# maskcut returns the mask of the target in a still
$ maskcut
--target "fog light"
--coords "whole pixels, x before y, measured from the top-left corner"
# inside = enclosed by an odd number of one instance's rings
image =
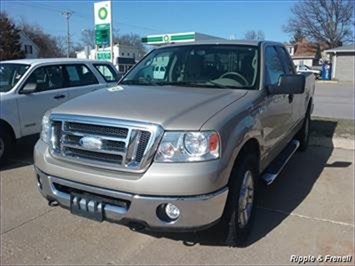
[[[168,217],[172,220],[174,220],[178,219],[180,215],[180,211],[178,207],[170,203],[166,204],[165,208],[165,212]]]

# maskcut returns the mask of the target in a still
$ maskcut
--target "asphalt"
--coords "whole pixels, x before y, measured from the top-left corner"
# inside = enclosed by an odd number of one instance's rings
[[[337,118],[348,119],[354,119],[354,83],[349,82],[327,83],[317,81],[316,84],[315,95],[314,100],[315,106],[314,110],[313,115],[321,117]]]
[[[343,256],[354,254],[354,150],[332,148],[331,142],[325,147],[310,147],[307,152],[295,154],[286,167],[277,181],[270,187],[261,186],[254,228],[245,248],[231,248],[224,246],[220,238],[220,230],[218,226],[200,233],[168,234],[159,235],[136,232],[120,225],[105,222],[100,223],[71,215],[67,210],[49,207],[37,190],[34,176],[31,156],[33,143],[20,145],[17,149],[16,156],[1,171],[1,265],[28,264],[34,265],[45,264],[218,264],[289,264],[292,255],[306,256],[310,255],[315,257],[328,255]],[[348,264],[353,266],[354,258]]]

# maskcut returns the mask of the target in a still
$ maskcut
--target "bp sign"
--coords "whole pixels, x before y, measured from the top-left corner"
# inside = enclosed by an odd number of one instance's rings
[[[108,14],[108,12],[106,8],[104,7],[103,7],[99,9],[98,14],[98,15],[101,20],[105,20],[107,18]]]

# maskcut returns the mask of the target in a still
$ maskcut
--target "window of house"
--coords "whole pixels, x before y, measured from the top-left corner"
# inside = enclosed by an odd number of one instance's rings
[[[119,72],[125,72],[124,65],[119,65]]]
[[[124,52],[120,53],[123,55],[121,56],[124,56]]]
[[[118,81],[118,77],[115,71],[112,67],[112,66],[105,64],[94,64],[94,66],[98,71],[103,78],[104,78],[106,82],[116,82]]]
[[[32,54],[33,52],[33,50],[31,49],[33,49],[32,46],[33,45],[25,45],[25,54]]]

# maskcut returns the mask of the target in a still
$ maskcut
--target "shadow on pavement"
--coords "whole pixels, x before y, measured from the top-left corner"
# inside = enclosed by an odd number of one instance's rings
[[[0,169],[1,171],[8,170],[16,168],[33,164],[33,150],[36,143],[39,138],[39,135],[31,135],[31,136],[24,138],[20,140],[14,145],[13,150],[10,156],[5,161],[0,163]]]
[[[264,184],[260,184],[258,201],[255,219],[251,233],[245,247],[249,246],[266,236],[296,209],[303,201],[312,190],[313,186],[319,177],[325,167],[348,167],[353,162],[335,162],[328,164],[328,160],[332,153],[333,148],[315,147],[310,146],[305,152],[297,152],[289,162],[282,172],[278,179],[270,186],[265,186]],[[183,243],[188,246],[192,246],[196,244],[214,246],[224,246],[223,232],[224,230],[219,224],[204,231],[193,233],[161,233],[143,232],[158,238],[162,237],[184,242]],[[332,137],[338,122],[333,121],[313,121],[318,131],[324,131],[319,133]],[[332,143],[329,143],[329,147],[333,147]],[[332,138],[328,138],[330,142]]]

